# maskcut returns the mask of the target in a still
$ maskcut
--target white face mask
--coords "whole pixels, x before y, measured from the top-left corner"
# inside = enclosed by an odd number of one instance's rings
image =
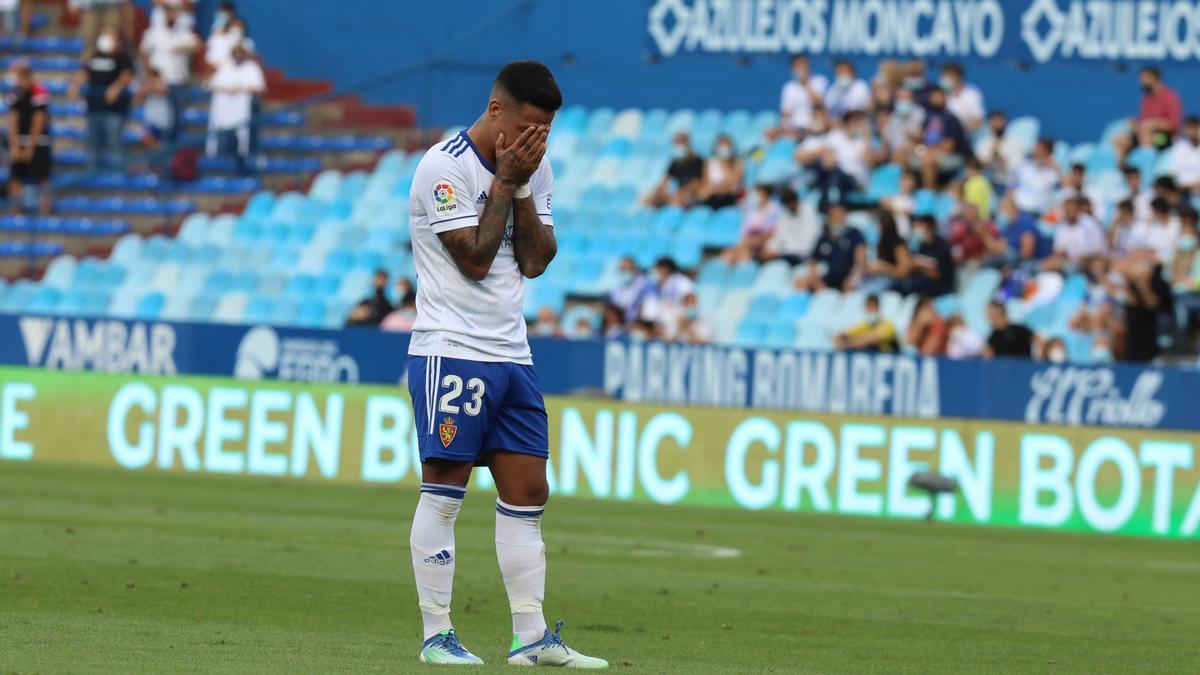
[[[1047,360],[1053,363],[1065,363],[1067,359],[1065,349],[1058,347],[1053,347],[1048,351]]]
[[[116,39],[110,35],[101,35],[97,41],[97,48],[102,52],[106,52],[106,53],[115,51],[117,46]]]

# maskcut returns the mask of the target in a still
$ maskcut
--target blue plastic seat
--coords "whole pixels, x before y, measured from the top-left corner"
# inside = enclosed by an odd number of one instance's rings
[[[135,317],[139,319],[148,320],[156,319],[160,317],[165,303],[165,298],[162,292],[152,292],[144,296],[139,300],[135,312]]]
[[[759,295],[751,300],[746,313],[745,317],[749,319],[764,320],[769,320],[776,313],[779,308],[780,304],[778,297],[771,295]]]
[[[735,332],[733,339],[734,345],[748,347],[761,345],[765,338],[768,324],[760,320],[745,319],[739,323]]]
[[[808,293],[792,293],[785,298],[778,306],[777,314],[778,320],[793,321],[804,316],[808,308],[812,296]]]

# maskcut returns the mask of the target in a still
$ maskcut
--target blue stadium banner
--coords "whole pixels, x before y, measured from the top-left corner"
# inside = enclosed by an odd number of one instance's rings
[[[837,56],[998,59],[1043,63],[1059,60],[1124,61],[1193,61],[1200,57],[1200,2],[1181,0],[885,0],[648,0],[647,29],[652,48],[665,58],[688,53],[745,53],[780,54],[802,53]]]
[[[1200,430],[1200,371],[1115,365],[1082,367],[1021,361],[959,361],[902,354],[839,353],[616,341],[574,341],[530,338],[535,362],[546,395],[597,394],[632,403],[810,412],[931,419],[949,418],[1006,420],[1061,425]],[[408,335],[367,329],[325,330],[61,317],[0,315],[0,364],[70,370],[167,375],[184,374],[311,382],[398,385],[404,383]]]

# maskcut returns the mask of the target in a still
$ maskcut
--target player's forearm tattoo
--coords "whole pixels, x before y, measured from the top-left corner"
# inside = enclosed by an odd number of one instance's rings
[[[514,221],[513,240],[514,254],[521,272],[526,278],[534,278],[541,275],[556,255],[557,247],[552,227],[542,224],[533,199],[513,199],[513,217]]]
[[[493,181],[487,201],[477,227],[460,229],[442,233],[440,237],[461,271],[466,276],[477,281],[483,280],[490,270],[503,239],[513,201],[512,196],[513,188],[499,181]]]

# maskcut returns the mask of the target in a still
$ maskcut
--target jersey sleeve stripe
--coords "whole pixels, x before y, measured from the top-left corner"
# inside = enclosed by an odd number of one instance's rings
[[[478,214],[469,214],[467,215],[451,218],[435,221],[430,221],[430,226],[434,226],[439,224],[470,218],[478,218]]]

